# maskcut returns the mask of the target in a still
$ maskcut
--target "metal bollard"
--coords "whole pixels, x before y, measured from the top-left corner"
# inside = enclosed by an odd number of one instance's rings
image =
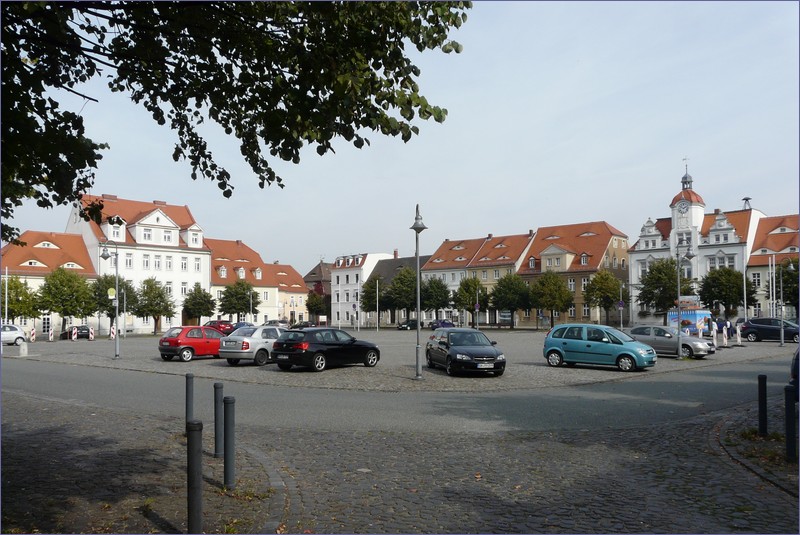
[[[192,373],[188,373],[185,375],[186,379],[186,397],[185,402],[186,422],[193,420],[193,381],[194,377]]]
[[[224,442],[223,438],[223,426],[224,422],[223,411],[223,383],[214,383],[214,411],[215,423],[214,427],[215,433],[215,441],[214,458],[219,458],[224,456],[223,446]]]
[[[768,431],[767,430],[767,391],[766,387],[767,381],[767,376],[762,374],[763,375],[758,375],[758,432],[759,436],[766,436]]]
[[[787,461],[797,461],[798,457],[796,434],[795,393],[795,388],[787,384],[784,388],[785,418],[786,450],[786,457]]]
[[[186,431],[188,440],[187,449],[187,483],[188,533],[203,533],[202,516],[202,486],[203,482],[202,473],[202,431],[203,425],[201,421],[193,420],[186,423]]]
[[[235,397],[228,396],[223,398],[224,406],[224,486],[228,489],[235,489],[235,440],[234,436],[235,426]]]

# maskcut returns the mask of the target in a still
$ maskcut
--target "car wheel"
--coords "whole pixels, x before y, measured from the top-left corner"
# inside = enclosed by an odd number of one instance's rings
[[[680,357],[683,358],[689,358],[693,356],[693,352],[690,346],[686,345],[682,345]]]
[[[618,368],[622,371],[628,372],[636,370],[636,364],[633,358],[627,355],[623,355],[618,358],[617,363]]]
[[[267,351],[262,349],[257,352],[254,359],[256,366],[262,366],[266,365],[269,361],[269,355]]]
[[[499,377],[503,375],[504,373],[504,367],[503,369],[495,370],[494,375],[496,376],[494,377]]]
[[[751,333],[748,333],[746,339],[750,342],[754,342],[758,341],[758,337],[757,333],[753,332],[749,332]]]
[[[168,355],[162,354],[161,355],[162,360],[167,361],[168,361],[172,360],[173,356],[172,355]]]
[[[550,351],[547,355],[547,361],[549,365],[553,367],[557,367],[563,364],[563,358],[559,352],[555,351]]]
[[[181,361],[186,362],[187,362],[191,361],[194,355],[193,349],[189,348],[183,348],[180,353],[180,357]]]
[[[291,369],[292,368],[292,364],[283,362],[281,362],[277,364],[277,365],[280,370],[286,371]]]
[[[798,343],[798,334],[794,334],[793,339],[793,341],[794,343]]]
[[[25,341],[24,338],[20,337],[19,337],[15,339],[14,343],[16,346],[20,346]]]
[[[379,359],[377,352],[373,350],[369,350],[366,355],[364,365],[367,367],[375,367]]]
[[[448,376],[455,376],[456,372],[452,365],[452,359],[448,357],[446,361],[446,367],[445,365],[446,372]]]
[[[435,369],[436,366],[433,362],[430,352],[428,352],[430,351],[426,352],[426,360],[428,368],[433,369]]]
[[[229,358],[227,359],[226,359],[229,365],[234,366],[238,365],[238,364],[240,361],[240,359],[236,358]]]
[[[314,371],[319,372],[325,370],[327,364],[325,355],[322,353],[316,353],[313,358],[313,367]]]

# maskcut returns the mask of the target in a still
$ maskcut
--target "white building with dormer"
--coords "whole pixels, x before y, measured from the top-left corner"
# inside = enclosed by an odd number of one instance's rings
[[[631,300],[634,305],[631,312],[638,311],[640,317],[657,312],[637,302],[642,278],[654,261],[666,258],[679,259],[683,277],[694,280],[696,290],[701,280],[711,271],[718,268],[727,267],[745,273],[753,250],[756,231],[765,214],[746,203],[744,209],[725,212],[717,209],[707,214],[705,201],[693,188],[693,180],[687,170],[681,181],[681,190],[674,196],[669,205],[671,216],[654,220],[650,219],[642,226],[639,238],[629,251],[630,266],[629,277]],[[694,256],[690,259],[685,256],[690,245]],[[748,317],[752,315],[752,303],[748,303]]]
[[[361,254],[344,255],[336,258],[331,267],[331,314],[330,325],[343,328],[361,328],[367,325],[366,315],[360,313],[360,296],[363,283],[369,278],[378,262],[382,260],[393,258],[393,254],[383,253],[363,253]]]

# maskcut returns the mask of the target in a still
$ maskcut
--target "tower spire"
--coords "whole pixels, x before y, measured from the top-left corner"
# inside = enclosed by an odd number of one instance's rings
[[[689,176],[688,169],[688,161],[689,159],[687,155],[683,160],[685,164],[685,174],[682,178],[681,182],[683,190],[692,189],[692,178],[690,174]]]

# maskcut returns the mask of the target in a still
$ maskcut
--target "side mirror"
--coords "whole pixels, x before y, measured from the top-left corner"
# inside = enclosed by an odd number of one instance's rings
[[[610,339],[606,337],[603,337],[602,340],[603,343],[610,343]]]
[[[494,346],[498,343],[496,341],[492,341],[490,342],[492,346]]]
[[[665,336],[667,338],[672,338],[672,334],[670,333],[665,333],[664,337]]]

